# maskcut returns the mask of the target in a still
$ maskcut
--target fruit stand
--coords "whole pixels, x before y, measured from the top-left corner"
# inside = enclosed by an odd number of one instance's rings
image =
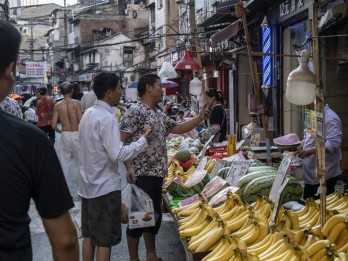
[[[214,158],[214,154],[209,156],[203,154],[200,159],[196,158],[195,154],[181,149],[177,150],[172,148],[181,147],[176,140],[167,142],[173,150],[168,150],[169,154],[168,177],[164,180],[163,193],[164,204],[173,217],[177,231],[186,252],[186,260],[238,260],[299,260],[347,260],[348,243],[348,196],[338,192],[328,195],[326,202],[327,206],[326,211],[327,221],[322,229],[320,222],[320,201],[311,199],[302,202],[302,186],[295,177],[289,175],[290,156],[285,154],[279,167],[267,166],[258,160],[246,158],[246,154],[241,152],[229,157],[219,158]],[[191,145],[193,141],[184,141]],[[301,201],[304,205],[297,203]]]

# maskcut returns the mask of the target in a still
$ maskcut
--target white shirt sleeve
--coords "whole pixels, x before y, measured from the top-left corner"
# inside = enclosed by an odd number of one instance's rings
[[[143,136],[139,140],[128,145],[124,145],[120,138],[120,132],[118,122],[115,116],[115,120],[107,122],[104,126],[102,132],[103,146],[107,152],[108,156],[112,162],[124,161],[132,158],[136,156],[140,153],[144,151],[148,146],[147,141]]]

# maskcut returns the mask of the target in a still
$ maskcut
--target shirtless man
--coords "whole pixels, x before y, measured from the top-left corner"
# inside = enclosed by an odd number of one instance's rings
[[[55,105],[54,110],[52,122],[52,127],[56,132],[61,133],[59,156],[63,171],[66,178],[68,177],[70,165],[74,159],[77,167],[79,166],[78,161],[79,143],[78,126],[81,119],[82,112],[81,111],[81,103],[77,100],[72,99],[71,97],[73,93],[73,86],[69,82],[65,82],[61,84],[60,90],[63,96],[63,100],[59,102]],[[61,129],[57,127],[58,117],[61,124]]]

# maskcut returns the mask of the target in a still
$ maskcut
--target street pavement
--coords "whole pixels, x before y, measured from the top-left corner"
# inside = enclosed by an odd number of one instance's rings
[[[157,237],[156,243],[157,247],[156,247],[158,256],[161,256],[164,261],[186,261],[185,252],[177,233],[173,220],[169,214],[163,214],[163,219],[161,228]],[[49,261],[53,260],[52,255],[51,248],[41,220],[35,208],[34,202],[32,200],[29,213],[31,220],[30,226],[33,249],[33,261]],[[81,201],[77,193],[77,170],[76,166],[72,166],[70,170],[70,175],[67,182],[75,204],[75,207],[70,211],[73,219],[79,212],[81,207]],[[129,260],[125,234],[126,225],[122,225],[123,230],[123,234],[121,243],[113,247],[111,260],[118,261],[125,261]],[[144,241],[141,238],[139,249],[140,261],[146,261]],[[55,148],[58,149],[60,140],[60,135],[56,132],[56,139]],[[123,164],[120,164],[119,169],[120,173],[124,175],[125,171]],[[79,239],[80,249],[80,260],[82,260],[81,253],[82,239]],[[125,177],[122,181],[123,188],[126,184]]]

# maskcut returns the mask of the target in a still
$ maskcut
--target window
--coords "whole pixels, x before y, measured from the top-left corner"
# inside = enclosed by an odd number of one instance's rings
[[[133,65],[133,50],[131,49],[124,49],[123,52],[123,66],[125,67],[129,67]]]

